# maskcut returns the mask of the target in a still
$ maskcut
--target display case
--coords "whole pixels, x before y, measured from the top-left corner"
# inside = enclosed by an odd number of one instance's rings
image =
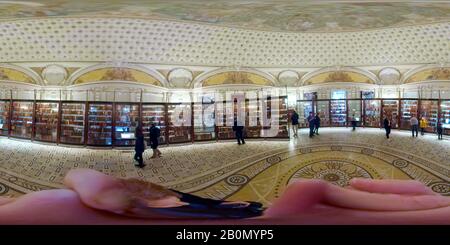
[[[361,109],[361,104],[362,104],[361,100],[357,99],[359,100],[348,100],[348,115],[347,120],[348,126],[351,126],[351,122],[354,115],[355,118],[357,123],[357,125],[361,125],[362,120]]]
[[[441,106],[440,104],[441,112],[441,120],[443,128],[443,133],[448,135],[449,133],[450,135],[450,100],[443,100],[445,101],[441,101]]]
[[[195,141],[199,141],[212,140],[216,139],[214,110],[215,104],[212,102],[208,103],[196,103],[193,105],[194,119],[194,131]]]
[[[330,118],[329,109],[330,101],[328,100],[324,101],[317,101],[316,111],[315,109],[316,114],[319,113],[320,121],[320,127],[326,127],[330,126]]]
[[[411,127],[410,121],[413,116],[415,116],[418,120],[418,100],[401,100],[401,110],[400,123],[399,127],[402,129],[410,129]]]
[[[144,134],[145,141],[148,143],[149,141],[149,130],[152,123],[160,129],[160,136],[159,143],[162,144],[166,143],[166,109],[165,105],[161,104],[142,104],[141,109],[141,115]]]
[[[264,137],[263,132],[263,117],[262,110],[266,109],[267,114],[265,114],[269,120],[271,115],[270,112],[272,104],[270,100],[265,100],[257,99],[255,100],[247,100],[245,104],[245,111],[246,119],[244,131],[244,138],[259,138]],[[266,128],[270,128],[270,124]],[[252,126],[250,122],[253,122]],[[256,121],[256,126],[254,123]],[[258,113],[251,113],[256,112]],[[233,136],[234,138],[234,131]]]
[[[9,132],[9,123],[10,115],[9,117],[10,111],[10,102],[8,101],[0,101],[0,135],[2,135],[7,136]]]
[[[347,107],[346,100],[331,100],[330,102],[331,110],[330,108],[331,122],[331,126],[346,126],[347,124]]]
[[[298,108],[299,120],[299,127],[309,127],[307,119],[310,113],[310,112],[314,112],[313,107],[313,101],[298,101],[297,104]]]
[[[436,130],[438,117],[439,109],[439,104],[438,100],[421,100],[420,103],[420,117],[425,117],[428,122],[428,127],[424,129],[427,132],[435,132]]]
[[[87,144],[95,146],[108,146],[112,145],[112,121],[113,107],[112,103],[89,103],[88,120],[88,135]]]
[[[391,128],[393,129],[398,128],[399,124],[398,120],[399,116],[399,101],[397,100],[382,100],[382,102],[383,114],[381,119],[384,119],[385,114],[387,117],[391,119]]]
[[[381,107],[381,101],[379,100],[363,100],[364,110],[364,126],[367,127],[381,127],[380,123],[381,123],[380,115]]]
[[[115,110],[114,121],[115,123],[114,128],[115,140],[114,142],[115,146],[134,146],[135,142],[135,130],[139,123],[139,104],[124,104],[120,103],[115,105]]]
[[[24,138],[30,139],[32,135],[33,121],[33,114],[34,102],[28,101],[13,101],[13,108],[11,120],[11,136],[15,137]]]
[[[192,141],[192,119],[191,115],[192,111],[192,107],[190,103],[188,104],[169,104],[167,114],[168,112],[168,125],[167,123],[168,131],[168,140],[169,144],[172,143],[183,143]]]
[[[58,121],[59,111],[59,103],[55,102],[36,102],[35,123],[35,134],[34,139],[40,141],[53,142],[57,142]]]
[[[65,102],[61,104],[61,121],[60,126],[61,128],[60,143],[67,144],[84,144],[85,128],[85,103],[73,102]]]
[[[278,123],[278,132],[276,136],[273,136],[272,132],[268,133],[268,132],[263,131],[261,136],[266,137],[285,138],[289,138],[288,125],[288,113],[287,108],[286,97],[272,97],[262,101],[264,106],[262,107],[266,109],[266,113],[262,113],[267,115],[268,123],[275,119]],[[264,126],[263,129],[267,130],[271,129],[271,125]],[[252,109],[247,107],[248,111]],[[275,116],[277,118],[271,118]]]

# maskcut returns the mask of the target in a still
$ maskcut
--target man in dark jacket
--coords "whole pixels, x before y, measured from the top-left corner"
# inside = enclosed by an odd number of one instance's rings
[[[313,113],[314,112],[310,112],[308,117],[307,120],[309,125],[310,133],[309,131],[309,136],[311,139],[314,135],[315,123],[315,117]]]
[[[318,131],[320,127],[321,121],[319,114],[320,113],[316,113],[316,115],[314,119],[314,133],[318,135],[319,135]]]
[[[389,135],[391,131],[391,122],[387,116],[386,115],[383,122],[386,133],[387,140],[388,138],[389,140]]]
[[[293,110],[291,118],[292,128],[294,135],[292,136],[297,137],[298,137],[297,132],[298,134],[298,130],[299,120],[298,122],[299,117],[298,113],[294,110]]]
[[[234,122],[233,131],[235,131],[235,134],[238,144],[241,145],[241,140],[243,145],[244,143],[245,145],[244,134],[244,127],[242,123],[238,123],[237,119],[236,121],[235,119]]]
[[[442,122],[438,122],[437,127],[437,129],[438,139],[441,140],[443,139],[443,127]]]
[[[145,150],[144,138],[143,131],[142,127],[140,125],[136,128],[135,137],[136,138],[135,145],[135,153],[134,158],[138,163],[137,167],[143,168],[145,165],[143,161],[143,154]]]
[[[153,154],[151,158],[158,158],[161,156],[161,152],[157,149],[159,145],[160,130],[153,122],[149,130],[150,136],[149,144],[152,150],[153,150]]]

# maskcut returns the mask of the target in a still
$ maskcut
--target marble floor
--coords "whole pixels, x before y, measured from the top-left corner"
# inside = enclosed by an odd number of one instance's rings
[[[392,131],[390,142],[386,140],[383,129],[359,128],[354,133],[348,128],[322,128],[319,136],[309,139],[306,129],[300,130],[299,137],[291,140],[250,140],[244,145],[237,145],[234,141],[195,144],[165,147],[160,148],[164,157],[157,159],[150,159],[150,150],[144,154],[147,167],[141,169],[134,167],[133,150],[76,148],[42,144],[16,140],[0,137],[0,195],[17,196],[34,191],[62,187],[62,181],[68,170],[75,168],[92,168],[107,174],[125,178],[135,177],[150,181],[182,191],[219,199],[260,201],[266,205],[279,196],[290,182],[303,178],[320,178],[345,187],[351,178],[358,177],[380,179],[416,179],[430,186],[434,191],[443,195],[450,195],[450,139],[447,135],[443,140],[437,140],[437,135],[429,134],[413,139],[408,131]]]

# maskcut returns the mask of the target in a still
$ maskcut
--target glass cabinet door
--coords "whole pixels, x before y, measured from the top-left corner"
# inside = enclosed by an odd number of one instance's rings
[[[308,123],[307,119],[311,111],[312,113],[313,111],[313,102],[311,101],[298,101],[297,107],[298,105],[299,123],[299,127],[308,127]]]
[[[94,103],[89,105],[88,120],[88,139],[87,144],[97,146],[108,146],[112,145],[112,104],[108,103]]]
[[[191,108],[191,104],[173,104],[168,106],[168,131],[169,143],[181,143],[188,142],[192,141],[192,126],[191,119],[192,121],[191,115],[192,111]]]
[[[348,100],[348,118],[347,120],[349,127],[351,124],[352,119],[354,116],[357,123],[357,125],[360,125],[362,121],[361,108],[361,100]]]
[[[331,100],[331,111],[330,109],[331,117],[331,126],[346,126],[347,124],[347,109],[346,100]]]
[[[428,127],[424,129],[427,132],[435,132],[437,125],[438,116],[439,106],[438,100],[421,100],[420,111],[420,117],[425,117],[428,122]]]
[[[317,101],[316,115],[318,113],[319,113],[320,121],[320,126],[322,127],[326,127],[331,125],[330,122],[329,105],[329,101]]]
[[[383,100],[383,106],[382,104],[383,110],[383,117],[386,116],[391,119],[391,128],[398,128],[399,124],[398,120],[399,112],[399,101],[397,100]]]
[[[11,120],[11,136],[30,139],[32,134],[33,118],[33,112],[34,102],[22,101],[14,101],[13,104],[13,110]]]
[[[215,131],[214,103],[194,103],[194,129],[195,141],[212,140],[216,138]]]
[[[441,102],[441,121],[443,126],[444,134],[450,134],[450,100],[446,100]]]
[[[114,120],[115,122],[115,146],[134,146],[135,142],[135,130],[138,125],[139,121],[139,104],[116,104]]]
[[[157,127],[159,127],[160,131],[160,136],[159,143],[161,144],[166,143],[166,120],[165,105],[159,104],[143,104],[142,107],[142,116],[141,114],[144,133],[144,137],[147,143],[149,142],[149,130],[152,123]]]
[[[367,127],[380,127],[381,119],[380,120],[381,101],[379,100],[364,100],[364,126]]]
[[[410,121],[411,117],[415,116],[418,120],[418,100],[402,100],[401,103],[400,126],[398,126],[402,129],[409,129],[411,128]]]
[[[57,142],[57,133],[59,110],[59,103],[50,102],[36,102],[35,125],[35,140],[51,142]]]
[[[61,108],[61,131],[60,142],[68,144],[84,144],[85,128],[85,103],[62,103]]]
[[[4,135],[4,136],[8,135],[9,126],[10,108],[10,102],[8,101],[0,101],[0,135]]]

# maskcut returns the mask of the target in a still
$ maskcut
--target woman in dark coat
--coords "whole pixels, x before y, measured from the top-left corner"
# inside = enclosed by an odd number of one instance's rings
[[[135,145],[135,153],[134,158],[139,164],[135,166],[137,166],[141,168],[143,168],[145,165],[143,161],[143,154],[145,150],[144,138],[143,131],[142,127],[139,125],[136,129],[135,136],[136,140]]]

